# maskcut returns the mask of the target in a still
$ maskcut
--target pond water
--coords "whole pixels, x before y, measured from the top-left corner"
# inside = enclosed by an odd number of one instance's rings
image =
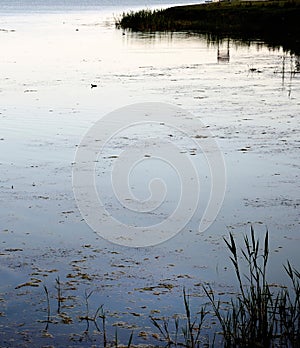
[[[125,10],[139,5],[118,5],[108,7],[89,7],[83,11],[60,8],[56,12],[44,8],[36,13],[3,8],[0,30],[0,174],[1,209],[0,222],[1,246],[0,255],[0,346],[10,347],[43,346],[67,347],[101,345],[103,335],[91,320],[88,333],[84,333],[87,322],[79,318],[86,316],[86,296],[91,295],[88,299],[90,317],[102,304],[106,314],[108,339],[113,340],[117,327],[119,340],[125,344],[133,330],[135,344],[158,344],[149,315],[160,317],[184,313],[182,291],[184,286],[191,296],[192,309],[196,313],[207,300],[200,285],[210,283],[217,293],[229,296],[236,291],[236,282],[223,238],[232,232],[241,246],[243,234],[249,232],[251,223],[261,240],[267,228],[270,235],[270,282],[288,284],[282,265],[288,260],[300,270],[299,247],[299,141],[300,79],[298,57],[258,42],[245,43],[230,40],[210,41],[207,37],[190,33],[143,34],[124,32],[115,28],[113,18]],[[110,243],[92,230],[81,215],[75,200],[72,185],[72,172],[76,150],[86,132],[104,115],[123,106],[146,102],[160,102],[180,107],[190,113],[193,122],[184,138],[180,132],[189,121],[182,119],[177,125],[180,129],[168,131],[167,136],[182,147],[184,153],[191,158],[200,175],[201,199],[195,213],[183,229],[170,240],[153,246],[134,248]],[[190,141],[202,137],[203,128],[209,129],[223,154],[226,170],[225,198],[216,218],[206,231],[199,232],[199,223],[210,192],[209,169],[202,152]],[[123,134],[106,146],[97,164],[98,179],[97,184],[110,213],[128,224],[132,216],[126,213],[107,188],[112,165],[125,148],[158,131],[145,126]],[[173,209],[180,194],[178,178],[171,169],[153,158],[148,167],[146,161],[133,173],[132,188],[137,196],[146,197],[148,184],[151,178],[161,175],[168,185],[167,204],[158,212],[134,218],[134,222],[146,226],[157,222]],[[63,299],[59,316],[57,296],[59,290]],[[47,323],[47,309],[52,319]]]

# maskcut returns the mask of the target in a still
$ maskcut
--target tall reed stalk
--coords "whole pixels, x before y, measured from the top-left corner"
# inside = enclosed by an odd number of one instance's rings
[[[210,287],[204,287],[204,290],[210,302],[222,328],[224,340],[224,347],[272,347],[276,346],[293,347],[300,347],[300,276],[299,272],[292,268],[289,261],[285,267],[287,274],[292,282],[292,286],[291,290],[282,287],[275,291],[267,280],[267,266],[269,255],[268,231],[265,236],[263,245],[261,248],[259,241],[255,236],[253,227],[251,227],[250,239],[244,235],[244,247],[239,255],[233,235],[230,233],[229,240],[224,240],[231,254],[230,258],[233,265],[238,282],[239,294],[235,300],[231,299],[229,309],[226,311],[222,309],[220,300],[216,300],[214,293]],[[246,273],[242,274],[240,263],[243,259],[246,263]]]
[[[183,297],[185,313],[186,318],[181,330],[183,338],[183,341],[180,341],[179,337],[180,333],[180,325],[179,320],[176,316],[174,319],[174,330],[170,329],[169,324],[169,319],[163,318],[162,323],[157,319],[151,316],[150,317],[152,324],[157,328],[166,344],[167,347],[176,347],[178,346],[192,348],[196,348],[200,347],[200,340],[202,328],[205,320],[206,312],[204,307],[202,307],[200,313],[200,317],[197,316],[193,317],[192,315],[189,296],[183,288]]]

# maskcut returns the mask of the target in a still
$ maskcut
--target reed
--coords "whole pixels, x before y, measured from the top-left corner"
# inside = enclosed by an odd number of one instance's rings
[[[85,332],[88,332],[90,323],[91,322],[93,323],[95,327],[98,332],[101,332],[97,320],[100,317],[102,320],[103,326],[104,346],[105,348],[106,346],[106,340],[105,321],[105,317],[103,309],[103,305],[99,306],[96,310],[93,316],[90,313],[89,299],[93,293],[93,291],[89,292],[85,291],[85,299],[86,315],[84,316],[80,316],[79,319],[81,321],[86,321],[86,328]]]
[[[47,306],[47,315],[46,326],[44,330],[44,331],[48,331],[49,325],[50,322],[51,324],[51,319],[50,321],[51,316],[51,312],[50,301],[48,288],[44,285],[43,286],[46,296]]]
[[[174,22],[171,17],[167,16],[163,10],[156,10],[145,9],[145,10],[136,11],[136,12],[132,11],[125,13],[119,19],[115,20],[116,27],[119,28],[127,29],[129,28],[134,31],[162,31],[173,30],[175,29]]]
[[[63,301],[62,293],[62,289],[60,279],[58,276],[55,280],[56,282],[56,283],[55,287],[57,291],[57,313],[59,314],[61,310],[61,304]]]
[[[201,346],[201,339],[202,327],[204,323],[207,312],[205,311],[205,307],[202,307],[200,311],[200,317],[197,316],[193,317],[192,314],[191,307],[189,299],[189,294],[187,294],[185,289],[183,289],[183,298],[185,313],[185,320],[181,327],[178,317],[173,318],[173,325],[171,329],[170,324],[170,320],[167,318],[158,319],[151,316],[150,317],[151,322],[158,330],[162,336],[163,339],[166,343],[167,347],[176,347],[178,346],[192,348],[197,348]],[[180,330],[182,335],[183,340],[180,340]]]
[[[232,233],[225,242],[231,254],[230,258],[234,268],[238,283],[239,293],[235,300],[231,298],[229,309],[222,309],[220,299],[216,299],[211,287],[203,287],[221,327],[224,341],[224,347],[272,347],[276,346],[295,347],[299,347],[300,337],[300,273],[292,267],[289,262],[285,268],[286,272],[292,283],[291,289],[283,287],[276,291],[267,281],[267,268],[269,253],[268,232],[266,232],[262,249],[259,241],[256,237],[253,228],[251,227],[250,239],[244,235],[244,246],[239,253]],[[246,262],[246,273],[242,273],[240,264],[242,260]]]

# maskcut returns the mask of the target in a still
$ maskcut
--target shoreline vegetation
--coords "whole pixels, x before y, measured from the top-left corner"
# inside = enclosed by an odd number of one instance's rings
[[[230,1],[212,2],[196,5],[176,6],[161,10],[151,10],[147,9],[134,12],[125,13],[115,22],[118,28],[126,29],[137,32],[188,31],[197,32],[203,34],[207,34],[217,38],[229,38],[241,40],[261,40],[272,46],[282,46],[284,50],[300,55],[300,0],[277,0],[253,1],[234,0]]]

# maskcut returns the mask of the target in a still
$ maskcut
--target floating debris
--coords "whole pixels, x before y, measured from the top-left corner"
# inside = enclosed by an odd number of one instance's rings
[[[27,282],[19,285],[15,287],[15,289],[19,289],[25,287],[39,287],[39,283],[42,281],[38,280],[32,280],[34,281]]]

